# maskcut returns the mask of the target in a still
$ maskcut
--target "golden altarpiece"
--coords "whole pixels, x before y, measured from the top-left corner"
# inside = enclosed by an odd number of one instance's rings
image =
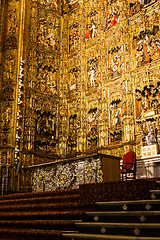
[[[59,157],[75,156],[93,152],[97,150],[102,153],[117,156],[121,156],[129,150],[134,150],[138,157],[142,156],[142,147],[147,145],[149,140],[158,146],[160,142],[160,21],[159,0],[42,0],[1,0],[0,7],[0,115],[0,169],[1,179],[0,186],[2,192],[13,191],[30,188],[30,172],[28,166],[57,161]],[[148,139],[151,132],[152,139]]]

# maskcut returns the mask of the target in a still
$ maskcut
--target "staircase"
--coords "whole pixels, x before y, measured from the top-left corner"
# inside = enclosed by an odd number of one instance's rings
[[[85,211],[92,211],[95,209],[93,204],[85,203],[80,203],[80,194],[79,189],[72,189],[68,190],[61,190],[50,192],[32,193],[16,194],[1,196],[0,199],[0,239],[9,240],[7,239],[20,240],[33,239],[37,240],[46,239],[58,240],[62,239],[62,232],[70,232],[74,231],[74,222],[80,222],[84,215]]]
[[[144,180],[135,180],[123,182],[122,181],[80,185],[78,189],[59,190],[50,192],[30,193],[23,193],[0,196],[0,239],[5,240],[38,240],[87,239],[119,239],[123,240],[128,239],[160,239],[159,228],[160,219],[159,204],[158,196],[160,196],[156,181]],[[150,238],[141,238],[138,236],[150,236]],[[154,189],[149,193],[149,189]],[[150,193],[152,198],[149,200]],[[150,229],[152,230],[150,234]]]
[[[160,182],[157,182],[158,186],[158,190],[150,190],[150,199],[146,200],[121,201],[101,202],[96,202],[96,211],[86,212],[84,220],[80,222],[75,223],[75,230],[78,232],[72,233],[64,233],[63,236],[64,240],[88,239],[93,240],[156,240],[160,240],[160,189],[159,191]]]

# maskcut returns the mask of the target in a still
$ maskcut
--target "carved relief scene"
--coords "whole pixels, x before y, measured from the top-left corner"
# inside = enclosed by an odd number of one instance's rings
[[[37,71],[37,83],[35,87],[35,89],[36,91],[50,94],[56,94],[57,90],[57,84],[59,73],[59,59],[50,54],[47,55],[46,53],[42,52],[38,52],[37,57],[38,66]]]
[[[125,18],[126,7],[125,9],[125,4],[126,4],[125,0],[121,1],[115,0],[108,0],[106,3],[106,28],[107,30],[111,28],[117,24],[117,23],[121,23],[123,18],[124,16]]]
[[[44,7],[49,9],[53,11],[56,11],[60,13],[61,11],[61,2],[57,0],[39,0],[38,2]]]
[[[126,95],[126,91],[124,82],[120,81],[117,81],[113,84],[109,85],[108,91],[109,101],[109,128],[110,126],[109,134],[110,134],[109,138],[110,144],[112,144],[121,143],[123,139],[123,126],[125,117],[127,114],[127,100],[125,96]]]
[[[55,13],[50,12],[46,12],[46,10],[42,8],[40,8],[39,17],[39,27],[38,40],[39,46],[45,47],[45,48],[55,52],[57,53],[59,52],[60,36],[60,21],[58,17],[53,14]]]
[[[89,40],[95,41],[95,39],[99,38],[101,33],[101,29],[102,24],[101,19],[103,14],[104,14],[102,10],[103,5],[102,1],[97,1],[97,0],[95,1],[91,1],[86,3],[85,7],[86,11],[86,42],[91,41]]]
[[[13,115],[13,111],[12,106],[9,102],[5,102],[5,103],[1,110],[1,122],[2,120],[1,124],[2,136],[0,138],[1,145],[4,146],[11,144],[11,139],[9,138],[9,134],[10,130],[13,126],[13,119],[12,121]]]
[[[62,7],[63,13],[68,13],[75,9],[76,8],[78,8],[79,4],[79,0],[62,0]]]
[[[9,85],[14,81],[14,77],[16,72],[15,66],[16,62],[15,56],[12,54],[13,55],[9,55],[7,52],[6,57],[4,60],[5,62],[3,72],[3,80],[7,83],[5,84],[9,84]]]
[[[80,89],[80,68],[79,55],[75,57],[74,57],[68,61],[68,70],[69,68],[68,73],[68,93],[72,95],[77,93],[76,92]]]
[[[132,33],[132,49],[133,67],[135,68],[143,66],[152,62],[159,59],[160,57],[160,43],[159,16],[159,11],[158,9],[153,11],[145,13],[145,28],[141,29],[143,28],[138,27],[141,23],[142,19],[140,17],[139,21],[138,18],[134,24],[133,24],[131,29]]]
[[[3,46],[5,50],[9,49],[9,50],[13,49],[17,49],[18,45],[18,40],[19,26],[19,22],[20,8],[18,2],[14,1],[16,2],[11,2],[8,4],[7,17],[6,15],[7,22],[6,20],[7,26],[7,28],[5,33],[6,35],[6,41],[4,42],[4,46]]]
[[[87,149],[96,149],[96,147],[98,147],[99,140],[98,127],[98,123],[101,118],[101,110],[98,105],[98,102],[97,104],[93,102],[89,102],[87,109],[87,134],[86,139],[87,137]]]
[[[151,72],[147,78],[145,75],[145,73],[143,73],[143,74],[139,80],[137,80],[136,85],[135,95],[136,99],[136,118],[139,119],[147,117],[154,116],[158,114],[160,114],[160,80],[158,76],[155,71],[153,72]],[[140,85],[140,81],[141,79],[141,83]],[[143,79],[141,78],[144,77]],[[142,84],[143,82],[143,86]]]
[[[101,81],[101,58],[100,53],[101,52],[97,51],[97,46],[96,46],[87,50],[87,81],[86,85],[87,84],[86,88],[89,89],[89,88],[98,87]]]
[[[160,109],[160,85],[159,70],[155,68],[151,69],[149,70],[151,71],[145,72],[145,71],[136,76],[135,80],[136,82],[135,97],[136,117],[136,121],[137,125],[136,132],[137,139],[142,139],[143,146],[150,145],[158,144],[159,143],[159,139],[158,137],[160,133],[159,119]]]
[[[132,0],[129,2],[130,16],[132,16],[137,13],[141,11],[139,10],[143,10],[141,9],[145,10],[145,8],[150,6],[156,2],[158,1],[156,0],[145,0],[141,1],[137,0]]]
[[[80,21],[79,14],[80,14],[78,10],[76,11],[75,11],[70,14],[69,23],[68,22],[69,28],[69,53],[75,52],[79,51],[80,47]]]
[[[52,102],[51,102],[47,104],[42,97],[39,97],[39,98],[36,105],[36,110],[35,114],[36,118],[36,122],[35,141],[35,150],[46,153],[51,154],[56,153],[56,146],[57,142],[56,137],[56,127],[57,111],[54,107]]]
[[[6,102],[4,106],[4,108],[2,108],[2,127],[3,131],[6,131],[7,132],[11,126],[12,119],[12,115],[13,113],[12,106],[8,103],[10,102]]]
[[[69,10],[71,10],[79,6],[79,0],[68,0],[68,4]]]
[[[108,77],[111,78],[116,78],[121,76],[123,71],[124,71],[125,67],[124,57],[123,56],[125,52],[125,46],[123,40],[123,28],[119,28],[119,32],[114,33],[114,32],[107,38],[108,54]]]
[[[9,8],[7,14],[8,14],[7,18],[8,16],[8,30],[7,34],[10,35],[12,35],[13,36],[18,34],[19,30],[18,26],[19,22],[17,20],[20,12],[19,11],[20,9],[18,7],[18,3],[14,2],[15,3],[9,4]]]

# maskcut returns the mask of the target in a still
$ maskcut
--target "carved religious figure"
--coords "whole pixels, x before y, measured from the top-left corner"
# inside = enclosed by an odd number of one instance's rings
[[[42,109],[37,108],[36,111],[37,118],[36,121],[36,129],[35,142],[35,146],[36,150],[38,150],[48,152],[55,152],[56,140],[56,115],[46,107],[42,105]]]
[[[108,11],[108,15],[107,18],[108,16],[107,23],[107,29],[109,29],[118,23],[116,22],[119,22],[119,17],[120,13],[119,6],[112,6],[109,12]]]
[[[79,78],[80,72],[79,59],[80,58],[76,57],[72,59],[70,59],[69,66],[70,68],[68,72],[68,93],[70,94],[74,94],[75,92],[76,91],[77,91],[79,84]]]
[[[111,121],[111,125],[115,127],[116,126],[121,125],[121,103],[120,99],[116,100],[113,100],[110,105],[110,113]]]
[[[133,62],[134,68],[143,66],[146,64],[150,63],[155,60],[158,60],[160,57],[160,39],[159,34],[160,30],[159,29],[158,17],[157,12],[155,12],[150,16],[146,16],[146,22],[147,28],[144,30],[142,30],[137,34],[133,36],[132,47],[133,58],[134,64]]]
[[[152,123],[150,123],[149,126],[149,128],[147,132],[146,139],[146,144],[149,145],[156,144],[157,142],[157,132],[154,128]]]
[[[92,19],[91,24],[88,24],[86,30],[86,40],[90,40],[88,39],[93,38],[91,39],[95,38],[97,35],[97,29],[96,24]]]
[[[86,34],[85,38],[86,36],[86,41],[90,41],[88,40],[93,39],[97,37],[99,32],[99,28],[100,24],[99,19],[99,15],[100,11],[99,13],[98,9],[96,9],[88,8],[87,20],[86,25],[86,32],[85,36]]]
[[[123,46],[118,46],[114,47],[111,47],[109,51],[108,50],[109,58],[109,74],[111,78],[115,78],[121,76],[122,70],[122,65],[123,65],[121,57]]]
[[[98,85],[99,81],[99,74],[100,74],[98,70],[99,70],[99,61],[98,57],[94,57],[92,58],[91,56],[87,56],[90,58],[87,63],[88,67],[87,68],[88,81],[87,82],[87,88],[94,87],[96,87]]]
[[[88,148],[93,148],[97,146],[98,142],[98,128],[97,130],[98,124],[98,120],[100,117],[100,113],[97,108],[98,107],[95,107],[91,108],[88,112],[88,125],[87,142]]]
[[[158,107],[160,99],[158,91],[158,87],[160,83],[158,81],[156,85],[151,84],[148,86],[144,86],[142,90],[138,89],[136,89],[136,117],[139,118],[145,117],[145,115],[148,111],[149,112],[153,114],[156,114],[158,110]]]
[[[95,71],[93,67],[89,67],[91,68],[89,69],[88,74],[90,78],[90,82],[91,88],[94,84],[95,86]]]

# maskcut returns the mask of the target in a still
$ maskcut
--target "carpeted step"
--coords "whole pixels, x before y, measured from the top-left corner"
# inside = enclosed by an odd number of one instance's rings
[[[77,230],[81,232],[81,233],[98,234],[118,235],[130,236],[134,236],[153,237],[160,237],[160,223],[156,224],[157,223],[144,223],[146,224],[138,223],[105,223],[99,222],[95,223],[91,222],[78,222],[80,223],[75,223],[77,227]]]
[[[48,230],[36,230],[32,229],[28,230],[24,229],[13,229],[3,228],[1,229],[0,230],[0,239],[2,238],[8,240],[8,239],[17,240],[26,240],[30,239],[39,240],[61,240],[62,233],[60,231]]]
[[[160,237],[145,237],[129,236],[125,236],[109,235],[92,234],[87,234],[75,233],[69,234],[69,233],[67,234],[63,234],[63,239],[68,240],[75,240],[77,239],[86,240],[90,239],[88,240],[160,240]]]
[[[160,200],[138,200],[134,201],[123,201],[105,202],[98,202],[96,203],[96,207],[97,211],[127,211],[143,211],[150,210],[154,211],[156,210],[160,211]]]
[[[74,223],[81,222],[81,220],[7,220],[0,220],[0,229],[7,228],[8,228],[12,227],[12,229],[17,229],[15,228],[24,229],[36,229],[47,230],[51,230],[68,231],[72,231],[76,228],[75,227]]]
[[[11,212],[1,212],[0,216],[0,220],[59,220],[68,220],[77,219],[81,219],[84,217],[85,213],[85,211],[80,211],[82,210],[77,211],[71,210],[73,211],[67,211],[59,212],[61,211],[56,212],[54,211],[50,211],[40,212],[42,211],[32,212],[27,211],[25,212],[14,212],[14,214]]]
[[[67,189],[51,191],[39,192],[20,193],[18,193],[7,195],[0,196],[0,201],[3,200],[19,199],[28,198],[33,198],[50,197],[56,196],[71,195],[75,195],[80,194],[80,192],[79,188],[74,188],[76,189]]]
[[[17,199],[1,200],[0,202],[0,206],[10,205],[14,205],[31,204],[42,204],[57,203],[64,202],[62,203],[69,202],[78,202],[80,201],[80,197],[79,194],[74,194],[76,195],[69,195],[55,196],[51,197],[53,196],[46,197],[45,195],[44,197],[28,198]]]
[[[0,238],[4,239],[6,236],[6,240],[11,239],[23,240],[30,239],[34,240],[47,239],[61,240],[61,233],[67,234],[72,233],[72,238],[67,239],[76,239],[74,234],[78,234],[76,227],[76,225],[81,232],[89,230],[88,234],[86,235],[80,232],[79,239],[95,239],[100,240],[102,235],[106,239],[114,239],[115,231],[117,235],[115,239],[122,239],[135,240],[134,236],[126,238],[123,236],[120,238],[118,231],[122,234],[135,235],[133,233],[135,229],[138,236],[138,231],[141,231],[142,235],[148,234],[144,232],[151,228],[152,231],[159,228],[148,226],[148,228],[143,227],[144,223],[160,223],[160,200],[135,201],[131,203],[131,201],[124,201],[104,203],[105,202],[97,203],[98,212],[95,212],[95,202],[94,200],[95,192],[90,190],[90,184],[86,190],[84,185],[81,190],[77,189],[71,189],[48,192],[34,193],[15,194],[0,197]],[[104,201],[106,196],[109,201],[113,200],[112,191],[106,192],[108,188],[112,183],[106,185],[102,192],[100,188],[98,184],[96,189],[98,195],[102,196],[101,201]],[[117,191],[117,184],[123,185],[128,186],[128,184],[120,183],[112,184],[116,186],[108,189]],[[80,224],[80,221],[74,226],[74,222],[82,219],[88,222]],[[121,197],[116,195],[115,201],[124,199]],[[134,190],[137,192],[137,182],[136,184]],[[145,192],[146,186],[144,183],[143,189]],[[140,194],[136,198],[132,199],[137,199],[141,198]],[[93,228],[93,234],[91,236],[90,231]],[[152,240],[159,239],[152,236]],[[126,224],[130,221],[131,222],[130,226]],[[88,195],[89,197],[87,201],[85,199]],[[141,187],[138,192],[142,192]],[[131,188],[126,187],[127,191]],[[129,198],[128,198],[126,200],[133,200]],[[135,239],[143,239],[138,237]],[[106,194],[104,197],[102,193]],[[91,226],[87,225],[88,224],[92,224]],[[137,225],[140,224],[141,228]],[[125,230],[127,233],[122,232]],[[147,190],[149,192],[148,187]]]
[[[75,202],[69,202],[48,204],[44,203],[33,204],[29,202],[27,203],[29,204],[13,205],[0,206],[0,212],[10,212],[33,211],[42,211],[40,212],[47,211],[67,211],[72,210],[74,209],[75,211],[80,209],[84,211],[91,211],[95,210],[95,204],[90,204]]]
[[[138,222],[136,223],[143,222],[141,223],[146,222],[150,223],[155,222],[157,223],[160,222],[160,211],[107,211],[104,211],[100,212],[86,212],[85,217],[85,221],[89,221],[104,222]]]

